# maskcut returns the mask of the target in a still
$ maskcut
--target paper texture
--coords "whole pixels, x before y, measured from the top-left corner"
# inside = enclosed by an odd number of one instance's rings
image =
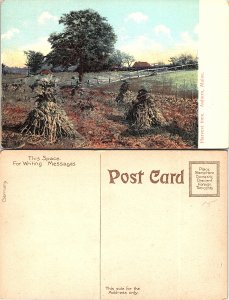
[[[26,61],[24,51],[40,51],[45,56],[52,50],[48,39],[53,32],[61,32],[62,27],[57,22],[63,14],[89,8],[98,11],[114,29],[117,39],[115,48],[134,56],[133,63],[148,63],[151,68],[163,63],[167,65],[172,57],[190,53],[194,56],[198,56],[198,69],[190,70],[184,69],[188,72],[170,70],[164,73],[157,69],[156,75],[151,71],[139,71],[135,69],[128,73],[115,71],[105,72],[86,73],[82,91],[71,90],[76,83],[79,73],[72,71],[79,61],[71,61],[70,72],[52,72],[44,63],[39,73],[45,79],[50,72],[56,76],[56,84],[61,91],[56,97],[61,99],[53,118],[53,125],[48,123],[52,114],[45,115],[47,127],[38,126],[42,121],[42,117],[36,119],[36,113],[42,115],[43,111],[34,111],[37,104],[34,98],[34,84],[39,76],[4,74],[2,78],[2,147],[6,149],[22,148],[27,149],[77,149],[81,148],[92,149],[191,149],[195,148],[206,149],[226,149],[229,144],[229,91],[228,87],[229,75],[229,44],[228,40],[229,16],[228,0],[188,0],[185,4],[180,0],[142,1],[133,3],[128,0],[121,11],[119,1],[90,1],[85,2],[68,0],[68,6],[59,0],[41,1],[23,0],[6,0],[1,3],[2,43],[1,47],[2,65],[7,74],[7,68],[25,67]],[[156,110],[149,118],[157,120],[153,125],[141,124],[133,132],[133,128],[139,121],[127,116],[133,99],[137,100],[137,94],[141,88],[145,88],[152,95]],[[122,82],[126,79],[130,81],[130,94],[125,107],[116,105]],[[44,135],[52,128],[57,128],[64,123],[69,130],[65,128],[56,140],[57,131]],[[55,121],[62,115],[61,124]],[[151,72],[151,76],[144,77],[147,72]],[[32,118],[27,118],[32,110]],[[94,47],[100,43],[99,39]],[[75,136],[72,130],[76,130]]]
[[[198,148],[228,148],[229,144],[229,90],[228,86],[229,76],[229,55],[229,43],[227,38],[229,25],[229,6],[228,1],[200,0],[199,3],[200,14],[199,23],[199,48],[198,52],[199,60],[199,95],[198,102],[199,123]]]
[[[0,299],[35,299],[42,300],[55,299],[94,300],[122,299],[159,300],[170,299],[175,300],[226,299],[227,295],[227,151],[57,151],[3,151],[0,156],[1,178],[0,229]]]

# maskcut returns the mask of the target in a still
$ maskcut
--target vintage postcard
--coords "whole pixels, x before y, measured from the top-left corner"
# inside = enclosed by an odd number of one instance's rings
[[[2,115],[2,147],[6,149],[12,148],[33,149],[76,149],[80,148],[101,149],[182,149],[205,148],[228,148],[228,101],[229,97],[228,82],[228,62],[229,44],[227,39],[229,23],[229,6],[227,0],[141,0],[82,1],[74,0],[3,0],[1,4],[1,43],[2,77],[1,105]]]
[[[227,151],[171,151],[87,151],[10,150],[0,152],[1,181],[0,186],[0,299],[34,300],[43,300],[136,300],[174,300],[227,299]]]

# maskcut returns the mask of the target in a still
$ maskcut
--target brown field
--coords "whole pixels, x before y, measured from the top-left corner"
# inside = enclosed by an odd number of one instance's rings
[[[163,127],[157,126],[146,132],[132,132],[129,128],[128,124],[125,119],[126,107],[118,105],[115,101],[121,82],[116,82],[108,85],[89,87],[85,85],[82,90],[71,96],[71,88],[67,87],[60,90],[60,95],[62,99],[60,104],[73,124],[80,136],[75,139],[62,139],[53,144],[50,144],[40,136],[22,135],[19,129],[21,124],[25,121],[27,115],[35,106],[34,94],[27,84],[23,84],[19,89],[7,88],[3,88],[2,99],[2,148],[9,148],[36,149],[71,149],[82,148],[131,149],[184,149],[197,147],[197,96],[193,94],[187,95],[184,99],[176,95],[170,95],[164,89],[163,94],[151,92],[154,96],[155,105],[161,112],[169,125]],[[130,81],[130,90],[134,92],[138,91],[142,84],[137,78]],[[18,76],[8,75],[3,78],[3,83],[9,84]]]

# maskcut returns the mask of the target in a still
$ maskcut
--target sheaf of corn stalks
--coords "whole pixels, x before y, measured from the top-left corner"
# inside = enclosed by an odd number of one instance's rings
[[[163,126],[167,125],[167,123],[160,110],[156,108],[153,99],[152,95],[149,93],[144,89],[140,89],[137,96],[136,100],[132,102],[133,104],[130,108],[127,114],[126,118],[129,123],[130,126],[136,129],[141,130],[149,129],[153,127],[154,126]]]
[[[28,115],[25,121],[21,127],[21,133],[29,135],[34,135],[42,137],[50,143],[53,143],[60,139],[64,137],[75,138],[77,134],[72,123],[69,120],[65,112],[59,105],[57,102],[57,97],[55,89],[51,77],[40,80],[40,81],[36,90],[35,89],[36,97],[35,95],[37,105]]]

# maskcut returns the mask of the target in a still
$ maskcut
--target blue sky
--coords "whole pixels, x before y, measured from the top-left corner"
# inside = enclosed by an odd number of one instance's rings
[[[5,0],[2,5],[1,30],[1,43],[2,61],[9,66],[23,66],[25,62],[24,50],[31,50],[40,51],[46,55],[50,50],[50,44],[46,41],[51,32],[59,32],[63,27],[57,23],[61,15],[70,11],[91,8],[97,11],[109,21],[118,37],[115,47],[130,54],[134,55],[136,60],[145,61],[152,63],[162,60],[167,61],[170,56],[185,52],[197,55],[198,27],[198,0],[121,0],[49,0]]]

